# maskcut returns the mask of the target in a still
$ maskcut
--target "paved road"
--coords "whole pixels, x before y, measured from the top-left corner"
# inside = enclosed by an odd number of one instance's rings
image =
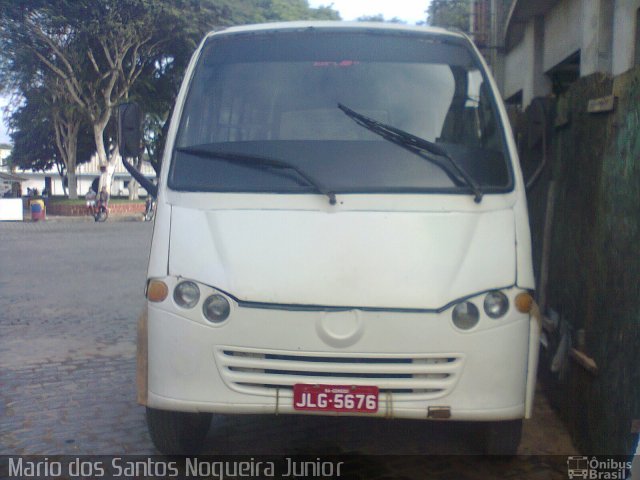
[[[141,305],[152,225],[138,222],[76,223],[62,222],[0,224],[0,454],[155,454],[146,430],[143,408],[135,404],[135,321]],[[319,417],[227,416],[215,418],[204,451],[214,454],[324,454],[347,453],[417,455],[409,458],[368,457],[365,478],[566,478],[566,457],[531,457],[505,463],[472,457],[480,452],[466,426],[457,424]],[[562,425],[539,392],[534,420],[526,422],[520,454],[569,455],[576,453]],[[436,454],[455,454],[460,456],[440,456]]]

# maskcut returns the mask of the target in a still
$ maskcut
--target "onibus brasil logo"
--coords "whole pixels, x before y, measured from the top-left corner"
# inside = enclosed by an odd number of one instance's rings
[[[569,479],[577,478],[582,479],[611,480],[624,480],[628,477],[631,467],[631,461],[623,461],[612,459],[601,460],[595,457],[581,456],[569,456],[567,461],[568,475]]]

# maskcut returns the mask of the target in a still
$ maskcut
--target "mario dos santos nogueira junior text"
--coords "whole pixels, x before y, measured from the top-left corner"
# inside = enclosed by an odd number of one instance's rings
[[[344,465],[342,461],[324,461],[319,458],[311,459],[299,459],[288,457],[268,461],[253,458],[225,461],[186,457],[179,461],[150,458],[133,460],[122,457],[115,457],[108,459],[89,459],[65,457],[63,461],[46,457],[36,460],[18,457],[8,457],[8,478],[32,478],[45,477],[51,478],[62,477],[68,478],[133,477],[157,477],[161,478],[182,477],[209,477],[221,480],[228,478],[300,477],[339,478]]]

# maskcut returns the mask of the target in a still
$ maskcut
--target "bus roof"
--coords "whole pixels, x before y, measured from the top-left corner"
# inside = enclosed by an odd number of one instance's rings
[[[419,33],[452,37],[460,39],[466,37],[463,33],[438,27],[414,26],[400,24],[380,22],[356,22],[334,21],[297,21],[293,22],[278,22],[237,26],[229,27],[224,29],[210,32],[207,36],[226,34],[294,30],[309,29],[343,30],[366,30],[370,31],[374,30],[390,32],[396,32]]]

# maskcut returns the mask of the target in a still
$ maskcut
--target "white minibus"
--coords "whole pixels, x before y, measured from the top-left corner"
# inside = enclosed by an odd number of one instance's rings
[[[157,209],[148,269],[146,312],[139,323],[138,377],[139,401],[146,406],[148,428],[156,448],[165,453],[196,452],[207,434],[213,414],[303,414],[482,422],[487,453],[515,454],[520,440],[523,419],[531,414],[539,338],[538,322],[532,313],[534,284],[525,188],[508,120],[497,89],[478,50],[465,35],[441,29],[384,24],[333,22],[297,22],[235,27],[209,34],[197,49],[188,68],[171,119],[157,192]],[[138,108],[128,103],[119,109],[120,148],[125,157],[136,155]]]

